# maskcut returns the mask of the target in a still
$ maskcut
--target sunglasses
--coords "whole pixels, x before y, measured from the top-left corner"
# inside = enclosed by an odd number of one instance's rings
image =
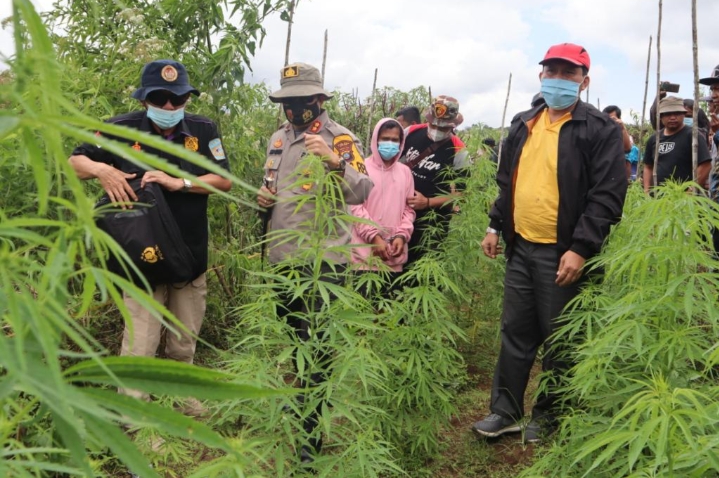
[[[168,91],[162,90],[157,90],[150,93],[146,96],[146,100],[151,103],[158,106],[163,106],[167,103],[168,99],[174,107],[185,105],[189,97],[189,93],[181,96],[176,95]]]

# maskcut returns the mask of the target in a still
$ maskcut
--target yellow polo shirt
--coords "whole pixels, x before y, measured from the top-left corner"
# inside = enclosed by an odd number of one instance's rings
[[[567,113],[554,123],[551,122],[546,108],[533,122],[529,129],[528,137],[521,154],[514,189],[514,220],[516,232],[528,241],[543,244],[553,244],[557,242],[557,226],[559,199],[557,168],[559,132],[563,124],[571,119],[571,113]]]

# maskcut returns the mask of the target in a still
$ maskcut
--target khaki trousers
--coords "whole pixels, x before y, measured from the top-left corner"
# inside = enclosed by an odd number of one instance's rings
[[[166,336],[165,356],[170,359],[188,363],[193,362],[197,338],[201,328],[205,314],[207,289],[205,273],[189,283],[157,285],[152,296],[156,301],[166,306],[184,326],[188,330],[168,330]],[[152,313],[143,307],[136,301],[125,294],[124,301],[131,315],[133,322],[133,330],[131,335],[128,325],[125,326],[120,356],[142,356],[155,357],[160,341],[162,330],[162,325],[157,314]],[[139,391],[121,388],[118,392],[138,398],[149,399],[148,395]]]

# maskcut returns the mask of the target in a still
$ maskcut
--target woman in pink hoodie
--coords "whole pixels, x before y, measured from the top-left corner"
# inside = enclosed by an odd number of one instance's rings
[[[358,270],[378,270],[380,259],[394,273],[400,273],[407,260],[408,249],[407,245],[414,229],[415,212],[407,203],[407,198],[414,196],[414,183],[412,174],[409,168],[398,161],[403,148],[405,135],[401,125],[393,118],[384,118],[378,122],[374,129],[371,144],[372,155],[365,160],[367,173],[375,185],[366,201],[360,205],[351,206],[351,212],[354,216],[367,220],[367,223],[356,223],[353,228],[352,243],[352,261]]]

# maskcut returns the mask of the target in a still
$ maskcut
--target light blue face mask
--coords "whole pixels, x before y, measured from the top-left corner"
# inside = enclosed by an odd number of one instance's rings
[[[691,117],[685,117],[683,121],[685,125],[690,126],[694,125],[693,124],[693,118]]]
[[[184,117],[184,107],[174,110],[165,110],[148,104],[147,113],[147,117],[162,130],[169,129],[177,125]]]
[[[398,143],[390,141],[381,141],[383,142],[378,142],[377,149],[381,157],[384,161],[388,161],[395,157],[399,152],[400,145]]]
[[[562,110],[570,107],[578,100],[580,84],[569,80],[544,78],[541,81],[541,93],[547,105],[551,108],[557,110]]]

